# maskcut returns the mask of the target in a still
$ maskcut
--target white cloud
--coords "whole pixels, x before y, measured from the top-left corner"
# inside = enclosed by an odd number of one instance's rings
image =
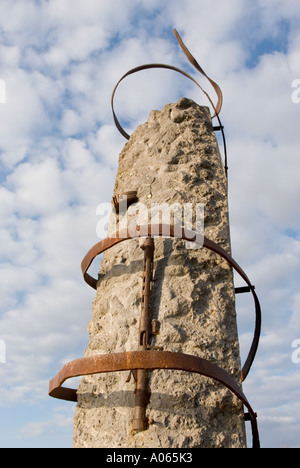
[[[61,131],[63,135],[67,137],[70,136],[78,134],[80,130],[81,120],[79,115],[75,111],[70,109],[66,109],[63,116],[61,124]]]
[[[103,162],[106,166],[114,169],[115,170],[117,169],[118,161],[118,157],[121,151],[124,144],[124,139],[120,137],[120,135],[116,129],[115,125],[102,125],[99,129],[95,135],[94,134],[89,137],[89,146],[92,153],[99,161]]]
[[[4,77],[6,84],[6,104],[0,106],[0,148],[3,153],[1,159],[9,168],[26,157],[32,143],[32,138],[38,138],[39,133],[43,131],[50,123],[49,119],[39,92],[44,92],[45,102],[52,97],[46,93],[53,95],[56,93],[50,91],[50,86],[45,87],[45,80],[40,73],[32,73],[19,69],[13,69],[5,72]]]
[[[74,415],[74,410],[71,408],[57,408],[51,416],[47,421],[35,421],[25,425],[20,431],[19,436],[30,439],[34,439],[41,436],[48,436],[53,437],[53,434],[57,434],[59,432],[64,434],[64,429],[69,426],[72,422]]]
[[[9,190],[1,186],[0,189],[0,219],[1,227],[5,222],[6,224],[8,217],[12,216],[14,204],[14,196],[13,192],[9,191]]]
[[[20,213],[32,217],[52,212],[63,208],[66,204],[67,195],[62,184],[61,175],[58,166],[53,159],[47,159],[41,163],[35,164],[25,163],[18,166],[14,172],[8,178],[8,186],[16,193],[15,204],[15,210]]]
[[[18,67],[21,55],[21,52],[20,47],[16,46],[0,44],[0,52],[1,64],[5,64],[5,68],[11,68]]]

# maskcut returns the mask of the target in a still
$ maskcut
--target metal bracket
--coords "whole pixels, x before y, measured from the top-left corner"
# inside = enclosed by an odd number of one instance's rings
[[[111,204],[112,204],[114,208],[116,213],[119,214],[120,211],[125,213],[130,205],[134,203],[138,202],[137,192],[135,191],[130,191],[120,194],[112,196],[112,200]]]
[[[222,125],[218,126],[214,126],[213,129],[215,131],[220,131],[224,129],[224,126]]]
[[[238,294],[249,293],[256,288],[252,285],[250,288],[249,286],[243,287],[239,287],[235,288],[235,294]]]

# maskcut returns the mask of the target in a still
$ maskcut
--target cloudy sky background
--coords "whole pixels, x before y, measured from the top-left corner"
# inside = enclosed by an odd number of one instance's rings
[[[177,28],[187,46],[205,70],[222,87],[224,104],[221,116],[226,132],[229,156],[229,196],[233,255],[256,286],[263,310],[263,333],[255,364],[243,388],[258,416],[262,447],[300,447],[300,363],[292,362],[292,342],[300,338],[300,182],[299,126],[300,104],[292,101],[292,83],[300,77],[300,15],[299,0],[135,0],[0,0],[0,78],[6,84],[6,102],[0,105],[0,343],[6,344],[5,361],[0,355],[0,447],[70,447],[72,443],[72,425],[74,404],[51,399],[47,395],[48,383],[65,362],[82,356],[88,341],[87,329],[94,293],[82,280],[80,266],[82,258],[96,241],[97,205],[110,201],[117,168],[118,154],[126,142],[114,126],[110,106],[110,98],[114,85],[130,68],[146,63],[161,62],[180,67],[194,74],[173,36],[172,29]],[[120,85],[116,100],[116,110],[130,132],[147,118],[151,109],[158,109],[184,95],[206,105],[205,97],[189,81],[172,72],[158,70],[140,73]],[[254,312],[251,297],[238,296],[239,329],[242,353],[245,358],[253,329]],[[214,96],[209,84],[196,75],[207,91]]]

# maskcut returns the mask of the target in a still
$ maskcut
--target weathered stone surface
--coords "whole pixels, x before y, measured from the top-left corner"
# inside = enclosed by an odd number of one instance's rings
[[[126,384],[127,373],[118,373],[86,377],[81,380],[74,423],[74,447],[245,447],[245,433],[242,404],[227,389],[210,379],[184,372],[158,370],[151,373],[150,382],[151,397],[147,413],[153,424],[145,431],[133,435],[131,426],[134,403],[134,380]],[[151,204],[158,203],[203,203],[205,208],[205,235],[230,252],[230,243],[226,180],[208,108],[199,106],[190,100],[183,98],[176,104],[168,104],[161,112],[152,110],[148,122],[138,127],[120,154],[119,167],[114,190],[116,194],[136,189],[140,201],[150,208]],[[240,382],[240,362],[235,310],[233,274],[226,261],[206,249],[187,249],[184,240],[155,239],[154,279],[152,300],[153,318],[160,321],[160,333],[152,338],[152,345],[160,346],[169,351],[178,351],[206,358],[224,368]],[[142,240],[132,239],[116,246],[104,253],[101,264],[100,277],[89,327],[90,340],[85,356],[136,350],[138,346],[138,331],[141,303],[143,264],[143,252],[140,247]],[[129,209],[134,220],[135,206]]]

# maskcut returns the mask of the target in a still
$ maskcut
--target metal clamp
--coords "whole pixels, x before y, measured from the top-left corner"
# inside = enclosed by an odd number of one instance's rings
[[[114,208],[117,215],[120,211],[125,213],[128,207],[132,204],[138,202],[137,191],[129,191],[121,194],[115,195],[112,197],[112,201],[111,204],[112,204]]]

